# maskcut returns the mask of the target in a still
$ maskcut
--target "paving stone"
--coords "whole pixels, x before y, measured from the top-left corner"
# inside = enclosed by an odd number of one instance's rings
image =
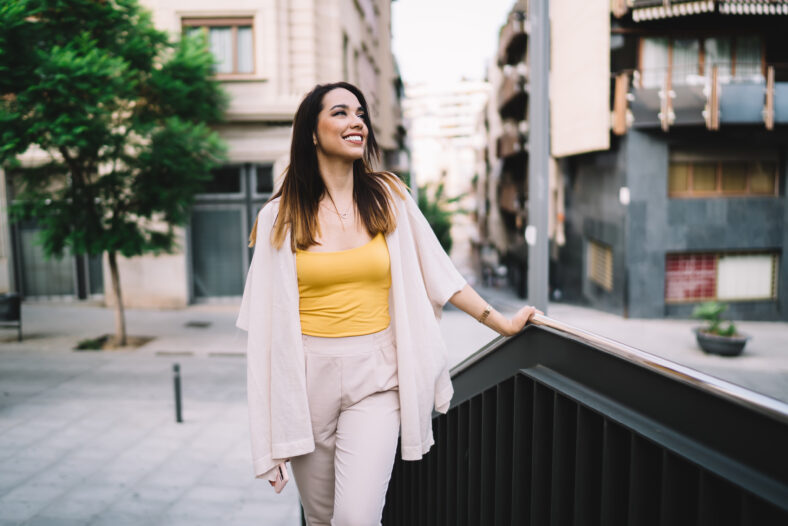
[[[47,505],[47,501],[38,501],[22,500],[6,499],[0,499],[0,519],[7,520],[25,521],[33,517]]]
[[[72,518],[56,516],[38,515],[23,524],[26,526],[83,526],[87,524],[86,519],[78,518]]]

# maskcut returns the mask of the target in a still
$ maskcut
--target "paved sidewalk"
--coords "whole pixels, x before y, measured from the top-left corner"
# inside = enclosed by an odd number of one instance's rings
[[[113,332],[113,311],[101,307],[77,304],[24,304],[25,340],[17,344],[15,331],[0,331],[0,525],[114,525],[249,525],[294,526],[299,524],[298,497],[292,482],[282,495],[275,495],[266,482],[252,479],[245,398],[245,333],[233,327],[238,304],[199,305],[176,311],[128,310],[127,321],[129,335],[155,337],[150,343],[136,350],[72,352],[78,340]],[[630,320],[573,305],[551,304],[548,315],[773,396],[788,402],[788,323],[741,323],[742,330],[754,335],[744,355],[734,359],[708,356],[698,350],[689,329],[697,323],[684,320]],[[441,325],[454,364],[497,336],[492,331],[453,308],[446,309]],[[513,313],[523,302],[506,291],[481,289],[482,295],[502,312]],[[174,423],[172,363],[182,366],[184,423]]]
[[[112,312],[103,308],[78,305],[24,305],[26,340],[21,344],[9,340],[16,336],[11,331],[1,333],[0,359],[0,525],[61,526],[190,525],[250,525],[295,526],[301,523],[295,484],[290,484],[281,495],[276,495],[266,482],[252,478],[245,395],[244,333],[232,327],[237,306],[194,307],[180,311],[131,311],[128,315],[129,334],[157,337],[140,350],[75,352],[70,349],[76,341],[112,331]],[[175,423],[172,364],[180,363],[183,388],[183,423]],[[209,328],[191,328],[187,322],[210,322]]]

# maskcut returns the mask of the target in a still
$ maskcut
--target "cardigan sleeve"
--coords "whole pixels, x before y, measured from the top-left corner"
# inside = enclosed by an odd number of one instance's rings
[[[271,306],[270,287],[271,267],[273,263],[273,250],[267,237],[270,233],[273,221],[272,206],[266,204],[258,215],[258,225],[256,243],[251,263],[246,279],[244,294],[236,326],[248,332],[247,355],[247,395],[254,475],[258,478],[270,478],[278,461],[272,454],[270,397],[271,371],[271,350],[269,332]],[[254,324],[249,322],[255,320]]]
[[[271,204],[266,204],[259,212],[257,218],[257,231],[252,261],[247,272],[243,294],[238,316],[236,320],[236,327],[249,332],[250,313],[252,306],[252,299],[254,288],[254,281],[255,269],[260,266],[266,264],[270,265],[272,260],[270,252],[270,241],[265,237],[270,235],[275,217],[275,207]],[[257,265],[254,258],[261,250],[266,251],[266,254],[257,257],[266,260]]]
[[[411,196],[407,195],[405,201],[408,217],[417,251],[420,266],[428,297],[438,318],[442,308],[449,299],[466,285],[466,281],[456,268],[449,257],[443,249],[428,222]]]

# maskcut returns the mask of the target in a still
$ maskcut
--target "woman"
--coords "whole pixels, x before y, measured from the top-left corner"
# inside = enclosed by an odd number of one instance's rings
[[[431,424],[432,409],[446,413],[452,393],[447,355],[437,322],[446,300],[503,335],[519,333],[536,310],[525,306],[510,321],[492,308],[459,275],[401,182],[392,174],[371,172],[370,165],[379,153],[364,96],[355,86],[343,82],[317,86],[304,98],[295,115],[289,165],[280,190],[261,210],[249,241],[255,246],[237,326],[248,331],[248,390],[253,460],[256,477],[273,481],[281,463],[289,458],[309,525],[379,525],[399,435],[403,460],[418,460],[433,444]]]

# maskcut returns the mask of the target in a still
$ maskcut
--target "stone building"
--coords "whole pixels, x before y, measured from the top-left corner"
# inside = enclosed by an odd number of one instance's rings
[[[216,170],[205,194],[198,196],[189,225],[178,233],[181,250],[174,254],[123,259],[119,263],[125,303],[131,307],[180,307],[193,302],[239,298],[252,252],[245,244],[256,213],[270,196],[287,163],[292,118],[302,96],[316,84],[344,80],[357,84],[367,97],[385,169],[402,170],[401,83],[391,49],[390,0],[228,0],[218,3],[211,0],[140,0],[153,13],[154,24],[176,37],[184,32],[203,31],[218,62],[216,75],[231,98],[225,122],[217,128],[228,147],[228,163]],[[104,296],[104,291],[110,292],[109,271],[104,271],[101,258],[68,257],[46,261],[35,242],[35,224],[9,225],[3,205],[0,229],[0,291],[17,290],[27,299],[43,298],[78,299]],[[0,200],[13,199],[13,192],[0,171]],[[23,163],[37,163],[37,152],[27,152]]]

